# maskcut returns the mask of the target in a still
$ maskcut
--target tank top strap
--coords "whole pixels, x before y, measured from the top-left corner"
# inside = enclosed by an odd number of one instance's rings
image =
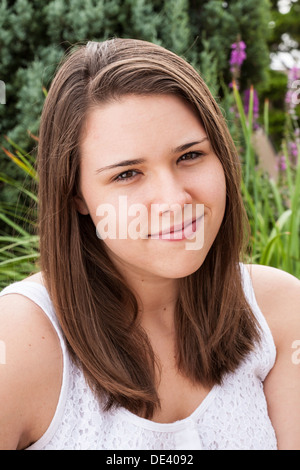
[[[62,349],[65,350],[65,340],[54,310],[53,305],[50,298],[47,290],[45,286],[39,283],[31,281],[21,281],[10,284],[6,287],[0,292],[0,296],[8,294],[19,294],[24,296],[28,298],[40,307],[46,315],[52,324],[59,338]]]
[[[262,334],[262,344],[261,346],[263,355],[261,365],[262,370],[260,375],[262,380],[264,379],[273,366],[275,362],[276,358],[276,348],[273,337],[272,333],[266,319],[261,310],[257,302],[254,290],[250,273],[246,265],[240,263],[240,267],[243,286],[245,295],[248,302],[251,307],[256,319],[260,326]]]

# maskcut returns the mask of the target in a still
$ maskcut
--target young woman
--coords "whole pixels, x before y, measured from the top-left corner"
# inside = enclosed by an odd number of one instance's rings
[[[6,288],[1,292],[0,339],[6,347],[6,363],[0,365],[0,448],[8,449],[300,449],[300,368],[294,346],[300,338],[300,282],[293,276],[272,268],[241,264],[244,242],[245,214],[241,199],[239,159],[221,113],[199,74],[181,58],[163,48],[143,41],[114,39],[101,43],[89,43],[69,55],[53,80],[42,114],[38,151],[41,272]]]

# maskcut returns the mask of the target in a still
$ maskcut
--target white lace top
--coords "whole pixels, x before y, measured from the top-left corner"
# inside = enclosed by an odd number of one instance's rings
[[[250,277],[246,268],[241,265],[245,292],[263,331],[262,343],[244,361],[235,372],[227,375],[222,386],[215,386],[192,414],[186,418],[172,423],[157,423],[137,416],[122,407],[105,413],[88,386],[80,369],[74,365],[68,353],[52,304],[45,287],[34,282],[23,281],[12,284],[4,289],[0,294],[17,293],[24,295],[40,306],[52,323],[58,335],[62,347],[64,367],[61,391],[55,414],[49,427],[43,436],[27,449],[34,450],[84,450],[88,449],[115,450],[205,450],[273,450],[277,449],[275,433],[268,415],[267,405],[263,389],[263,381],[274,364],[276,353],[274,342],[268,326],[255,300]]]

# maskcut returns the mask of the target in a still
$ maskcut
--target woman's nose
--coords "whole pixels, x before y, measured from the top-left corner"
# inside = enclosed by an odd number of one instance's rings
[[[177,209],[183,209],[186,204],[192,204],[192,197],[187,187],[183,184],[184,183],[171,174],[168,174],[156,181],[155,187],[152,187],[151,194],[152,194],[151,201],[151,205],[156,206],[156,211],[160,214]]]

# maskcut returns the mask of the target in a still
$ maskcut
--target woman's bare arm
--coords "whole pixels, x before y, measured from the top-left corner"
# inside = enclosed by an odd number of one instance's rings
[[[46,430],[50,423],[54,414],[59,395],[62,372],[62,364],[61,351],[58,338],[48,319],[39,307],[31,301],[23,296],[16,294],[9,294],[0,298],[0,337],[2,354],[0,359],[0,449],[22,449],[27,447],[33,442],[39,439]]]

